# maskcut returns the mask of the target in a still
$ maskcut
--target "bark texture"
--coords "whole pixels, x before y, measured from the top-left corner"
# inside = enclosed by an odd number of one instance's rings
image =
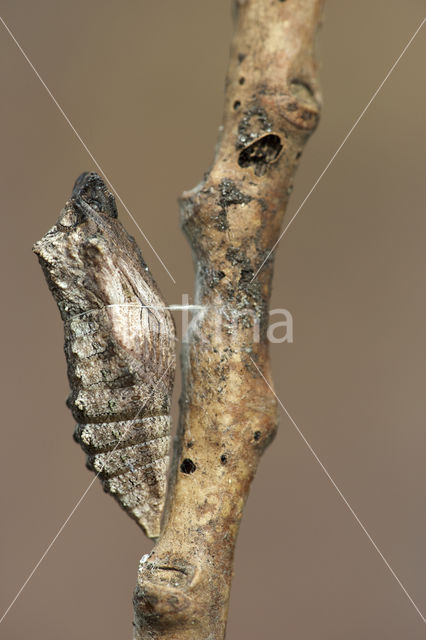
[[[182,225],[193,250],[196,274],[196,303],[204,306],[189,329],[182,358],[184,386],[181,398],[181,415],[162,533],[152,553],[141,561],[134,598],[136,640],[219,640],[224,638],[231,582],[234,549],[244,504],[262,452],[274,436],[277,427],[276,400],[259,374],[259,370],[272,385],[266,334],[273,264],[273,253],[254,277],[278,238],[295,171],[304,146],[318,122],[320,102],[314,55],[314,42],[324,0],[240,0],[234,4],[236,24],[226,85],[224,120],[213,166],[199,186],[181,196]]]

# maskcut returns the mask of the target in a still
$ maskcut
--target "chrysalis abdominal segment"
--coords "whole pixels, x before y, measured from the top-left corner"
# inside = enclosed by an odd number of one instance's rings
[[[71,392],[67,402],[77,422],[75,437],[88,455],[87,465],[100,476],[104,487],[139,524],[150,537],[158,537],[160,529],[161,516],[165,501],[170,435],[170,402],[175,370],[175,330],[173,320],[133,238],[129,236],[118,220],[114,197],[97,174],[83,174],[76,182],[72,196],[61,213],[57,223],[34,247],[64,322],[65,350]]]
[[[77,317],[88,314],[99,312],[101,309],[113,307],[133,307],[141,309],[164,309],[179,311],[199,311],[207,309],[208,307],[201,305],[170,305],[166,306],[158,307],[149,306],[135,303],[116,303],[118,304],[107,305],[106,307],[102,307],[88,310],[82,313],[72,317],[71,319]]]
[[[213,304],[206,305],[170,305],[160,309],[186,312],[182,317],[181,327],[183,344],[185,344],[190,335],[194,335],[201,323],[209,313],[215,314],[214,330],[219,337],[223,329],[230,334],[235,331],[235,324],[251,329],[254,342],[259,342],[260,334],[261,317],[257,310],[244,308],[240,309],[233,305]],[[143,324],[143,315],[160,308],[136,303],[117,303],[91,309],[70,317],[68,323],[79,317],[94,315],[104,312],[106,309],[121,308],[123,313],[130,309],[141,314],[141,324]],[[167,324],[158,325],[159,330],[168,330]],[[204,341],[202,335],[198,335],[198,339]],[[214,332],[210,333],[209,344]],[[187,312],[193,312],[191,319]]]

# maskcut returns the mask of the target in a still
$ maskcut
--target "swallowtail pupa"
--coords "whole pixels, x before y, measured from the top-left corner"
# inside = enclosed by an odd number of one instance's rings
[[[87,454],[87,466],[98,474],[105,488],[151,537],[158,537],[166,492],[170,437],[170,404],[175,372],[175,329],[172,317],[143,259],[135,240],[127,233],[118,219],[114,196],[96,173],[84,173],[77,179],[71,197],[60,214],[58,221],[34,247],[64,323],[66,361],[71,391],[67,403],[77,423],[75,437]]]

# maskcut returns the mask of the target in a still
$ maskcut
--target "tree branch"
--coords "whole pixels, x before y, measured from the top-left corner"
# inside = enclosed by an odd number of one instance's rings
[[[192,246],[196,273],[196,303],[204,307],[189,329],[182,358],[184,386],[181,398],[181,414],[163,531],[152,553],[141,561],[134,598],[136,639],[219,640],[224,637],[231,583],[234,548],[245,501],[262,452],[276,433],[276,400],[258,372],[258,368],[272,385],[266,333],[274,254],[268,254],[278,238],[294,174],[305,143],[318,122],[320,101],[313,48],[324,0],[240,0],[235,3],[236,24],[227,79],[223,127],[212,168],[199,186],[181,196],[182,224]]]

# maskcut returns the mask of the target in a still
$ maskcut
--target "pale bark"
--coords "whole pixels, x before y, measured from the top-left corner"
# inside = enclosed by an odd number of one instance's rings
[[[224,638],[232,573],[234,549],[244,504],[262,452],[273,437],[277,428],[276,399],[259,373],[259,369],[272,386],[266,333],[274,254],[270,255],[256,277],[256,273],[280,235],[281,224],[301,152],[319,117],[320,99],[314,55],[314,42],[324,0],[240,0],[235,3],[236,22],[226,86],[223,128],[212,167],[201,185],[181,197],[182,224],[192,246],[196,272],[196,303],[205,307],[190,330],[182,357],[184,385],[181,400],[181,416],[163,531],[152,553],[141,563],[134,597],[136,638],[170,640],[219,640]]]

